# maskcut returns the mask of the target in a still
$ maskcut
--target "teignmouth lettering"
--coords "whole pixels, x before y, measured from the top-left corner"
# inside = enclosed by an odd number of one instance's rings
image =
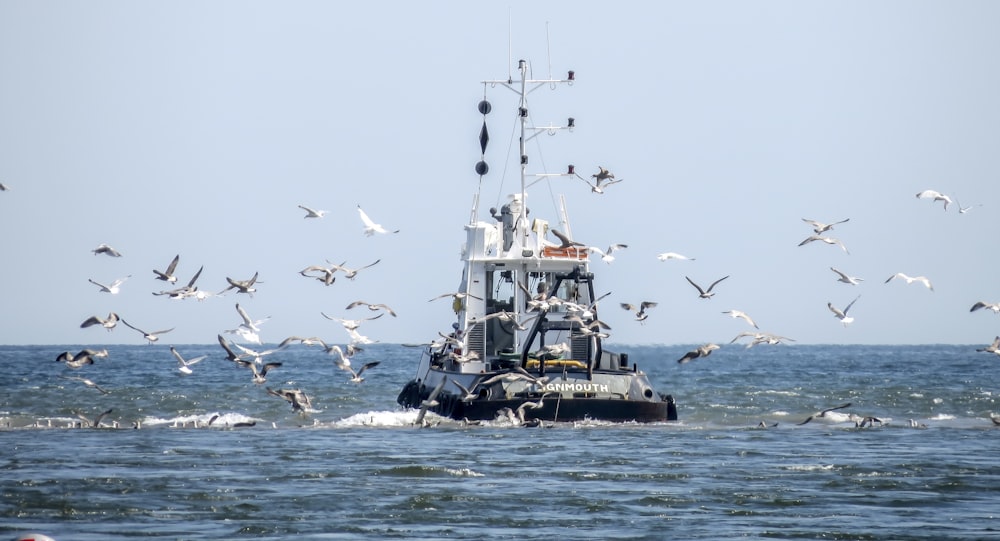
[[[606,384],[582,383],[584,382],[572,383],[569,382],[565,383],[560,382],[558,383],[548,383],[543,386],[544,391],[557,392],[581,392],[610,393],[610,386]]]

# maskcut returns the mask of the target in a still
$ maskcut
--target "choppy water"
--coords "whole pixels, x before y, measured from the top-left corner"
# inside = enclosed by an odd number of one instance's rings
[[[659,424],[564,423],[548,428],[517,428],[501,422],[466,427],[448,420],[433,428],[413,428],[414,411],[401,411],[394,401],[399,388],[412,377],[418,351],[394,345],[372,345],[354,361],[382,360],[361,385],[350,383],[320,350],[296,346],[273,356],[284,363],[262,386],[251,383],[249,371],[225,360],[218,346],[178,346],[184,356],[210,355],[184,377],[165,346],[109,346],[110,357],[75,371],[53,361],[59,352],[80,347],[0,347],[0,364],[4,372],[0,408],[0,540],[37,530],[61,541],[137,538],[192,539],[733,539],[1000,539],[1000,428],[995,428],[998,358],[964,346],[829,346],[727,347],[685,366],[675,362],[689,347],[630,347],[630,357],[649,373],[658,390],[676,396],[681,422]],[[304,389],[316,410],[304,417],[263,388]],[[102,422],[122,429],[70,429],[78,410],[90,418],[110,408]],[[816,410],[847,402],[853,405],[827,418],[796,426]],[[886,425],[858,429],[846,414],[878,416]],[[86,377],[112,392],[107,395],[58,375]],[[755,429],[760,421],[778,426]]]

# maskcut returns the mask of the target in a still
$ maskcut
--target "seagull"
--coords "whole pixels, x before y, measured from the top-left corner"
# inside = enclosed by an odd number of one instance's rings
[[[833,229],[835,225],[841,224],[849,221],[850,218],[828,224],[827,224],[813,220],[802,218],[803,221],[809,224],[813,227],[813,231],[818,235]]]
[[[225,289],[219,293],[220,295],[232,289],[237,289],[237,293],[248,293],[252,298],[252,294],[257,291],[252,287],[256,282],[259,274],[256,272],[249,280],[235,280],[229,277],[225,278],[230,285]]]
[[[256,384],[261,384],[266,382],[266,375],[269,371],[282,366],[282,362],[276,362],[266,363],[259,367],[257,363],[253,361],[249,361],[240,359],[233,360],[241,366],[250,369],[253,373],[252,381]]]
[[[551,393],[544,393],[536,402],[526,401],[519,405],[515,412],[518,418],[523,425],[526,421],[526,409],[536,409],[544,407],[544,398]]]
[[[724,314],[729,314],[733,318],[740,318],[744,320],[752,326],[759,329],[758,325],[752,320],[750,316],[743,312],[739,310],[730,310],[722,312]]]
[[[989,303],[982,301],[978,301],[970,308],[970,312],[972,312],[982,308],[985,308],[991,310],[996,314],[1000,314],[1000,303]]]
[[[102,318],[96,315],[90,317],[81,323],[80,327],[84,328],[99,324],[109,331],[109,332],[115,328],[120,318],[115,312],[110,312],[106,318]]]
[[[423,426],[424,418],[428,410],[439,405],[437,398],[442,391],[448,380],[444,378],[442,378],[430,393],[427,398],[421,401],[421,406],[414,423],[415,424]]]
[[[800,423],[796,423],[799,425],[803,425],[811,421],[815,418],[824,418],[828,412],[843,409],[851,406],[851,403],[845,403],[837,406],[820,411],[814,414],[809,416],[807,419]]]
[[[259,335],[259,325],[269,320],[270,316],[261,320],[252,320],[246,311],[241,307],[239,303],[236,303],[235,307],[243,322],[235,329],[225,331],[232,334],[237,334],[247,341],[258,344],[262,344]]]
[[[9,189],[9,187],[4,184],[1,181],[0,184],[0,191],[8,191]]]
[[[900,278],[906,281],[907,284],[912,284],[914,281],[923,283],[929,290],[934,291],[933,287],[928,278],[923,276],[911,277],[903,273],[896,273],[888,278],[884,283],[888,283],[895,278]]]
[[[157,292],[153,292],[153,295],[167,295],[173,299],[181,299],[189,297],[195,297],[202,301],[206,296],[214,294],[199,291],[194,285],[200,276],[203,270],[203,266],[202,265],[185,286],[171,290]]]
[[[474,325],[492,319],[498,319],[503,322],[508,323],[516,329],[522,331],[527,329],[526,324],[540,316],[537,315],[531,316],[520,322],[516,320],[517,314],[506,311],[497,311],[481,317],[470,319],[470,324]],[[460,348],[464,344],[457,343]]]
[[[975,207],[982,206],[982,204],[978,204],[969,206],[967,207],[963,207],[956,197],[955,202],[958,207],[959,211],[960,214],[964,214],[968,212],[970,210]]]
[[[471,391],[459,382],[453,378],[450,378],[452,382],[462,393],[460,400],[464,402],[469,402],[474,400],[478,398],[478,394]],[[477,388],[474,385],[473,389]]]
[[[685,276],[688,282],[693,286],[699,291],[699,298],[709,299],[713,296],[712,289],[720,282],[724,280],[730,276],[728,275],[717,280],[710,285],[707,289],[703,289],[689,278],[690,277]]]
[[[596,182],[592,182],[583,177],[578,174],[575,175],[590,186],[592,193],[603,194],[606,187],[619,182],[625,179],[615,179],[613,174],[603,167],[599,166],[599,172],[591,176]]]
[[[336,264],[331,264],[330,270],[333,272],[339,271],[344,272],[346,277],[351,280],[354,280],[358,272],[361,270],[372,267],[380,262],[380,259],[377,260],[369,264],[364,266],[357,269],[353,269],[343,266],[343,264],[338,265]]]
[[[352,367],[348,366],[341,368],[346,371],[350,372],[352,376],[350,381],[356,383],[360,383],[364,381],[362,374],[367,370],[376,366],[380,364],[380,361],[373,361],[362,365],[356,372]]]
[[[983,348],[977,348],[976,351],[979,352],[984,352],[993,353],[1000,356],[1000,336],[997,336],[994,340],[990,345]]]
[[[93,420],[89,419],[84,415],[80,412],[75,410],[72,412],[76,415],[86,423],[88,427],[96,428],[100,427],[100,423],[102,419],[113,411],[112,409],[109,409],[97,415]]]
[[[296,389],[280,389],[276,391],[270,388],[266,388],[268,394],[279,397],[287,401],[291,404],[293,411],[305,412],[312,409],[310,399],[303,391]]]
[[[239,357],[242,359],[253,358],[255,364],[262,364],[263,357],[275,353],[284,349],[284,346],[279,346],[275,348],[261,351],[257,351],[237,343],[233,343],[231,344],[244,353]]]
[[[853,322],[854,318],[847,315],[848,312],[853,305],[860,297],[860,295],[852,301],[842,310],[839,309],[833,306],[832,303],[828,302],[828,307],[834,314],[842,322],[845,327]]]
[[[156,279],[165,281],[171,283],[176,283],[178,279],[174,273],[179,261],[179,254],[172,259],[165,271],[161,271],[154,269],[152,272],[156,275]]]
[[[648,301],[642,301],[639,306],[638,311],[634,305],[627,303],[620,303],[621,307],[626,310],[635,312],[635,320],[639,321],[643,321],[648,318],[648,314],[646,312],[647,308],[652,308],[657,306],[658,302]]]
[[[96,255],[104,253],[112,257],[121,257],[122,254],[109,245],[102,243],[96,248],[91,251]]]
[[[937,191],[928,189],[920,192],[915,195],[919,199],[932,199],[932,202],[943,201],[944,207],[945,212],[952,201],[950,197]]]
[[[149,344],[155,342],[160,339],[157,335],[166,333],[175,329],[173,328],[159,331],[151,332],[144,331],[130,324],[125,320],[121,319],[122,323],[131,328],[143,334],[144,338],[147,339]]]
[[[76,369],[85,365],[94,364],[94,358],[107,356],[107,351],[105,350],[99,352],[91,349],[83,349],[74,355],[67,351],[61,353],[57,356],[56,361],[65,363],[67,367]]]
[[[327,319],[340,322],[345,329],[350,330],[357,330],[363,322],[377,319],[383,317],[384,312],[372,317],[360,319],[348,319],[333,317],[321,312],[321,315]]]
[[[227,359],[231,361],[236,361],[241,360],[242,356],[235,353],[232,348],[230,343],[220,334],[217,337],[219,342],[221,346],[225,351],[227,355]]]
[[[344,351],[337,345],[326,345],[324,342],[324,349],[327,354],[334,357],[334,363],[339,369],[347,371],[351,366],[350,355],[345,355]]]
[[[591,176],[599,183],[608,180],[612,180],[615,178],[614,174],[610,173],[607,169],[602,166],[598,166],[599,172]]]
[[[699,347],[694,350],[688,352],[676,362],[683,364],[701,357],[705,357],[711,354],[712,351],[720,348],[720,346],[714,343],[710,343]]]
[[[559,249],[563,249],[575,246],[579,246],[581,247],[586,246],[582,243],[571,240],[567,235],[557,230],[553,229],[551,231],[553,235],[559,239],[560,243]]]
[[[591,253],[596,253],[600,255],[602,260],[609,265],[614,259],[613,252],[629,247],[624,244],[612,244],[604,251],[597,247],[588,247],[587,250]]]
[[[361,219],[364,224],[364,234],[367,236],[372,236],[376,233],[388,234],[389,233],[399,233],[398,229],[391,232],[385,229],[382,225],[374,223],[358,204],[357,209]]]
[[[191,374],[192,372],[190,366],[199,362],[208,356],[204,355],[187,360],[185,360],[176,350],[174,346],[170,346],[170,351],[177,360],[179,364],[178,370],[185,374]]]
[[[279,343],[279,348],[283,348],[296,341],[305,346],[320,345],[325,348],[326,346],[325,342],[321,339],[316,337],[289,336]]]
[[[758,344],[776,345],[782,343],[782,341],[794,341],[796,340],[785,337],[769,333],[755,332],[746,331],[739,334],[729,342],[731,344],[744,337],[754,337],[746,346],[746,350]]]
[[[830,237],[825,237],[818,235],[811,235],[798,244],[798,246],[802,246],[806,244],[810,243],[814,241],[821,241],[827,244],[834,245],[838,245],[842,248],[845,253],[850,254],[843,242],[838,239]]]
[[[673,252],[663,252],[665,253],[658,254],[657,257],[660,261],[677,260],[687,260],[694,261],[696,258],[691,258],[681,254]]]
[[[335,270],[321,265],[311,265],[298,272],[303,276],[314,278],[328,286],[335,282]],[[309,272],[317,272],[322,273],[318,276],[310,276]]]
[[[307,207],[303,205],[298,205],[298,207],[306,212],[305,218],[323,218],[327,211],[323,210],[317,210]]]
[[[427,302],[431,302],[438,299],[448,297],[452,297],[456,301],[460,302],[466,298],[472,298],[478,300],[483,300],[482,298],[468,293],[458,292],[453,293],[445,293],[432,298]]]
[[[388,306],[384,304],[375,304],[358,300],[360,301],[355,301],[347,305],[346,309],[350,309],[354,308],[358,306],[366,306],[369,310],[374,311],[383,310],[391,315],[391,316],[396,317],[396,313]]]
[[[67,376],[60,375],[59,377],[63,379],[79,381],[85,385],[89,387],[93,388],[97,390],[103,394],[110,394],[110,391],[104,389],[91,380],[83,377]]]
[[[838,281],[852,285],[858,285],[864,279],[850,276],[843,272],[833,267],[829,268],[839,276]]]
[[[99,287],[101,292],[106,292],[113,295],[120,293],[120,286],[132,275],[128,275],[128,276],[114,280],[110,285],[105,285],[95,281],[92,279],[88,279],[89,282]]]

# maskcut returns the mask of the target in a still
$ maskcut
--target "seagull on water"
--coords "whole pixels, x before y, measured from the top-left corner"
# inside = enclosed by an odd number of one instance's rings
[[[92,279],[88,279],[89,282],[99,287],[101,292],[106,292],[113,295],[120,293],[120,288],[123,283],[130,278],[131,275],[114,280],[110,285],[106,285],[98,282]]]
[[[148,340],[148,344],[151,344],[159,340],[159,334],[163,334],[174,330],[174,328],[152,332],[148,332],[134,326],[130,324],[125,320],[121,318],[121,322],[127,326],[143,334],[144,338]]]
[[[733,319],[738,318],[742,319],[748,323],[755,328],[759,328],[749,315],[739,310],[729,310],[721,313],[725,314],[729,314]]]
[[[888,283],[894,279],[899,278],[906,281],[907,284],[911,284],[914,282],[919,282],[932,291],[934,290],[932,285],[928,278],[923,276],[911,277],[903,273],[896,273],[888,278],[884,283]]]
[[[838,225],[849,221],[850,218],[828,224],[827,224],[813,220],[802,218],[803,221],[809,224],[813,227],[813,231],[818,235],[833,229],[835,225]]]
[[[168,265],[165,271],[161,271],[154,269],[152,272],[156,275],[156,279],[165,281],[171,283],[176,283],[178,279],[174,273],[179,261],[179,254],[177,254]]]
[[[358,204],[357,209],[364,226],[364,234],[367,236],[372,236],[376,233],[386,234],[391,233],[398,233],[399,229],[392,231],[386,230],[383,226],[372,221],[369,216],[365,213]]]
[[[174,346],[170,346],[170,351],[177,360],[179,364],[178,369],[181,372],[185,374],[191,374],[192,372],[190,366],[195,364],[208,357],[205,355],[186,360],[179,353]]]
[[[852,301],[842,310],[839,309],[832,305],[832,303],[828,302],[828,307],[834,314],[841,321],[845,327],[851,323],[855,319],[852,317],[847,315],[849,310],[853,305],[860,297],[860,295]]]
[[[858,285],[864,279],[850,276],[843,272],[833,267],[829,268],[839,276],[838,281],[852,285]]]
[[[96,315],[90,317],[81,323],[80,328],[86,328],[95,325],[100,325],[105,328],[109,332],[115,328],[120,318],[115,312],[110,312],[106,318],[102,318]]]
[[[660,261],[677,260],[687,260],[694,261],[696,258],[691,258],[681,254],[673,252],[665,252],[657,255],[657,257]]]
[[[676,362],[683,364],[694,360],[701,357],[707,357],[713,351],[720,348],[720,346],[713,343],[709,343],[688,352]]]
[[[85,422],[87,427],[95,428],[99,428],[102,419],[113,411],[112,409],[109,409],[99,414],[92,420],[87,417],[82,413],[74,410],[73,413]]]
[[[952,199],[948,196],[937,191],[928,189],[917,193],[916,196],[919,199],[932,199],[932,202],[943,201],[943,209],[946,211],[950,203],[952,203]]]
[[[691,280],[689,277],[685,276],[688,282],[698,290],[699,294],[699,298],[709,299],[716,294],[711,291],[718,283],[728,278],[730,276],[728,275],[719,279],[714,282],[706,289],[704,289],[700,286]]]
[[[607,249],[603,251],[597,247],[587,247],[588,252],[599,254],[605,263],[609,264],[616,258],[612,255],[614,252],[628,247],[627,244],[611,244]]]
[[[306,212],[306,215],[302,218],[323,218],[327,211],[323,210],[317,210],[307,207],[303,205],[298,205],[298,207]]]
[[[112,257],[121,257],[121,253],[109,245],[101,243],[96,249],[90,250],[96,255],[101,254],[105,254]]]

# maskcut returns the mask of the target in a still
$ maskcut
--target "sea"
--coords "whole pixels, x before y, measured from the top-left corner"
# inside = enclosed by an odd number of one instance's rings
[[[84,346],[0,346],[0,541],[37,531],[59,541],[136,539],[348,540],[353,539],[545,540],[778,539],[871,540],[1000,539],[1000,426],[996,426],[999,357],[961,345],[728,345],[686,365],[675,362],[695,345],[614,346],[647,373],[658,391],[676,398],[680,420],[655,424],[615,423],[588,420],[522,428],[505,419],[473,425],[429,415],[430,426],[413,425],[417,413],[395,403],[400,388],[414,376],[419,348],[375,343],[353,357],[353,365],[379,360],[356,384],[320,348],[294,345],[265,358],[283,365],[268,372],[266,383],[253,383],[250,370],[227,360],[218,345],[175,345],[184,358],[208,356],[184,375],[165,344],[149,345],[108,345],[108,357],[74,370],[55,360],[62,351],[76,352]],[[310,397],[311,411],[302,414],[266,389],[300,389]],[[850,403],[821,417],[817,412]],[[107,409],[97,428],[88,425]],[[108,394],[75,378],[87,378]]]

